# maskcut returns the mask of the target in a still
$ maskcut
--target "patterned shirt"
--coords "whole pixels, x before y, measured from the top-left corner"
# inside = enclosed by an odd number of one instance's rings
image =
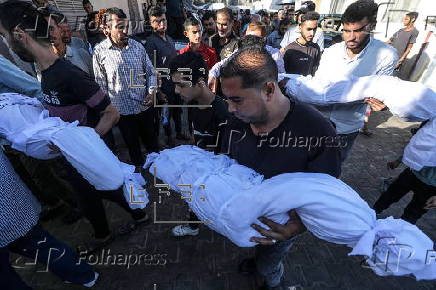
[[[0,147],[0,232],[0,247],[5,247],[10,243],[25,235],[32,228],[36,225],[39,218],[39,214],[41,209],[39,203],[29,190],[24,184],[14,170],[14,169]]]
[[[137,114],[149,108],[143,105],[145,98],[148,94],[148,88],[157,86],[157,82],[156,73],[150,60],[142,44],[132,39],[128,39],[128,44],[125,48],[121,49],[113,45],[109,38],[96,45],[93,57],[93,63],[95,79],[100,86],[109,96],[113,105],[117,108],[121,115],[130,115]]]

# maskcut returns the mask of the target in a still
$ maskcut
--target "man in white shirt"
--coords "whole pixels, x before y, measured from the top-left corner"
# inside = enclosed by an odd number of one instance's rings
[[[375,28],[377,11],[378,7],[373,1],[363,0],[359,0],[348,6],[342,17],[343,27],[343,37],[344,41],[333,45],[325,50],[321,58],[320,64],[315,76],[321,78],[336,81],[353,76],[360,77],[374,75],[392,75],[398,60],[398,56],[395,50],[390,46],[382,42],[371,37],[371,31]],[[345,160],[360,129],[364,124],[364,119],[367,108],[367,104],[339,104],[328,106],[318,107],[319,110],[336,125],[337,133],[347,140],[347,144],[341,151],[341,156],[343,162]]]
[[[291,26],[285,34],[282,41],[281,40],[280,46],[284,49],[291,43],[301,36],[301,33],[299,29],[300,25]],[[311,11],[315,11],[315,4],[311,1],[307,1],[302,4],[300,9],[296,13],[296,18],[299,25],[301,22],[301,17],[306,13]],[[321,52],[324,51],[324,35],[323,30],[319,28],[316,32],[313,39],[313,43],[317,43],[320,48]]]

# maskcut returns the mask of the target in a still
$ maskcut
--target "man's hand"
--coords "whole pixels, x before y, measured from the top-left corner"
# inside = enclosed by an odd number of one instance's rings
[[[427,201],[425,206],[424,209],[432,209],[436,208],[436,196],[431,197],[428,201]]]
[[[377,99],[373,98],[365,98],[364,101],[365,103],[369,104],[373,112],[374,111],[382,111],[387,109],[387,107],[384,103]]]
[[[58,148],[60,147],[58,147],[52,143],[49,143],[48,146],[51,151],[50,150],[49,154],[57,154],[61,153],[61,150]]]
[[[154,97],[153,95],[147,95],[144,100],[143,105],[148,107],[153,105]]]
[[[290,218],[287,223],[283,225],[276,223],[269,219],[264,217],[260,217],[259,220],[263,223],[267,225],[272,230],[267,230],[258,225],[254,224],[251,226],[260,233],[263,237],[254,237],[250,238],[250,241],[255,242],[262,245],[273,245],[277,241],[284,241],[288,240],[293,237],[306,231],[306,228],[297,214],[295,210],[288,211]]]
[[[396,169],[401,163],[401,160],[393,160],[395,161],[391,161],[387,163],[387,169],[390,170],[388,169],[392,170]]]

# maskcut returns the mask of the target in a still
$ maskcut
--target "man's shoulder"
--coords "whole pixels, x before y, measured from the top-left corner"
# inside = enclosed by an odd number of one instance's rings
[[[335,129],[329,120],[321,113],[315,108],[311,105],[295,100],[294,99],[293,113],[293,117],[303,122],[297,122],[304,125],[305,129],[303,130],[310,132],[314,134],[336,135]],[[292,123],[296,121],[293,119]]]
[[[108,39],[106,39],[102,41],[95,45],[94,50],[94,54],[97,54],[104,50],[108,49],[108,47],[110,40]]]
[[[373,50],[379,54],[382,54],[384,58],[389,57],[394,58],[398,58],[396,49],[392,46],[380,40],[372,38],[371,41],[371,45],[370,49],[372,48]]]

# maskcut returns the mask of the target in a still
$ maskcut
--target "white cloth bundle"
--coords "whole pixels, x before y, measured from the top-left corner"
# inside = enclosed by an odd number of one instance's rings
[[[336,82],[330,82],[326,80],[315,77],[306,77],[298,75],[280,75],[280,78],[288,77],[290,79],[287,83],[286,88],[287,93],[304,102],[317,105],[325,105],[337,103],[345,103],[361,101],[365,98],[376,98],[385,103],[393,114],[403,118],[408,121],[414,121],[418,122],[430,120],[429,124],[420,129],[417,135],[414,136],[406,148],[403,155],[403,163],[415,170],[420,170],[425,166],[436,167],[436,92],[421,83],[404,81],[398,78],[389,76],[379,76],[353,77]]]
[[[412,138],[407,145],[404,150],[402,162],[409,167],[417,171],[421,170],[424,167],[436,167],[436,117],[432,119],[420,129],[418,131]]]
[[[8,140],[13,148],[37,159],[53,159],[61,154],[51,154],[51,149],[47,146],[52,143],[59,148],[61,153],[84,178],[98,190],[115,190],[126,184],[134,186],[134,196],[145,196],[139,199],[142,203],[129,203],[132,208],[145,207],[148,201],[146,192],[141,189],[145,182],[140,174],[134,174],[134,166],[123,164],[108,148],[94,129],[87,127],[77,127],[78,122],[72,123],[65,122],[58,118],[49,117],[49,113],[38,100],[21,95],[9,94],[0,94],[0,136]],[[126,199],[131,194],[125,190]]]
[[[282,74],[280,78],[286,77],[290,78],[286,85],[286,92],[301,101],[322,106],[337,103],[348,103],[362,101],[366,98],[376,98],[385,103],[389,108],[392,113],[409,121],[418,122],[427,120],[436,117],[436,92],[420,83],[404,81],[398,78],[389,76],[379,76],[353,77],[335,82],[331,82],[321,78],[316,77]]]
[[[224,155],[217,156],[192,146],[181,146],[163,151],[148,158],[145,167],[150,166],[149,171],[153,174],[156,166],[156,176],[174,189],[180,184],[192,184],[192,194],[182,193],[185,197],[189,196],[192,200],[187,203],[202,221],[207,221],[206,225],[228,238],[240,247],[250,247],[256,244],[249,241],[250,237],[261,235],[249,226],[253,223],[261,224],[257,217],[265,216],[283,225],[289,218],[287,212],[292,209],[296,210],[307,229],[319,238],[334,243],[347,245],[353,248],[351,255],[365,255],[369,258],[368,262],[378,275],[399,275],[414,274],[417,279],[436,279],[436,263],[426,264],[427,251],[433,250],[433,242],[415,226],[401,220],[392,219],[376,220],[375,213],[357,193],[343,182],[326,174],[308,173],[291,173],[279,175],[263,181],[263,176],[246,167],[239,165],[233,160]],[[405,245],[413,248],[414,254],[410,256],[403,256],[405,251],[400,248]],[[390,250],[390,259],[384,264],[380,263],[384,258],[387,250]],[[393,237],[395,241],[383,239],[383,243],[377,243],[378,238]],[[178,187],[179,192],[187,189]]]

